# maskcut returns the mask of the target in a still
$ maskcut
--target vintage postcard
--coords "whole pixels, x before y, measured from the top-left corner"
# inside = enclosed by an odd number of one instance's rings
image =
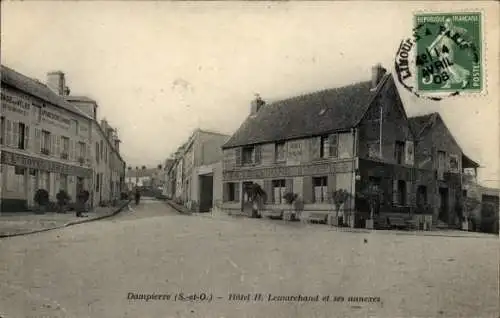
[[[205,1],[1,1],[0,318],[79,317],[237,318],[428,317],[500,317],[499,280],[499,223],[500,197],[499,2],[490,1]]]

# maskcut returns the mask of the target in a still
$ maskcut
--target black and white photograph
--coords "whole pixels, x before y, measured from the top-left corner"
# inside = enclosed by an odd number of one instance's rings
[[[1,1],[0,318],[330,318],[334,317],[427,318],[500,318],[499,212],[500,208],[500,118],[499,73],[500,3],[490,1]]]

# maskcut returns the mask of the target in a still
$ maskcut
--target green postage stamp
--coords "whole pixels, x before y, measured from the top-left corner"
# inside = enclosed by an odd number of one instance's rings
[[[485,85],[485,78],[483,60],[483,16],[481,12],[452,12],[448,13],[418,13],[414,14],[413,36],[401,42],[395,61],[398,78],[402,85],[418,96],[430,97],[434,99],[466,93],[481,93]]]

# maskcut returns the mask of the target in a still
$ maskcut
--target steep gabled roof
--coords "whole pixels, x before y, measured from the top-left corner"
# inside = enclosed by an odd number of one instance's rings
[[[444,121],[438,112],[434,112],[428,114],[412,117],[408,119],[417,139],[422,137],[435,125],[438,120],[440,120],[448,132],[453,141],[457,144],[460,149],[461,149],[460,145],[456,140],[451,132],[446,125]],[[463,153],[462,149],[462,165],[465,169],[465,167],[472,167],[476,168],[480,166],[480,165]]]
[[[383,77],[377,90],[371,90],[371,81],[362,82],[338,88],[329,89],[295,97],[262,106],[256,114],[248,117],[228,141],[224,144],[223,148],[229,148],[246,145],[313,136],[331,132],[347,130],[356,126],[364,116],[371,102],[381,88],[389,79],[393,80],[391,75],[387,74]]]
[[[408,118],[410,126],[414,133],[417,138],[421,136],[426,128],[431,126],[439,114],[435,112],[433,113]]]
[[[90,119],[92,118],[86,114],[75,106],[68,102],[61,96],[52,91],[48,86],[37,80],[28,77],[4,65],[1,65],[1,83],[15,88],[25,93],[38,98],[55,106],[59,107],[77,115]]]

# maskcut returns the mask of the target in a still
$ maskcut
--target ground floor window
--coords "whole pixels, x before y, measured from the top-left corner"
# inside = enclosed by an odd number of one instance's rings
[[[8,191],[19,192],[24,192],[25,190],[25,176],[26,168],[19,167],[15,166],[6,166],[7,168],[7,189]]]
[[[284,203],[284,199],[283,199],[286,189],[286,183],[284,179],[279,179],[281,180],[274,180],[272,181],[273,191],[273,200],[274,204],[280,204]]]
[[[64,190],[66,193],[68,190],[68,176],[64,174],[61,174],[59,180],[59,190]]]
[[[422,207],[426,205],[427,205],[428,201],[427,194],[427,187],[422,185],[419,185],[417,189],[417,205]]]
[[[327,178],[328,177],[316,177],[314,178],[313,179],[314,201],[316,203],[323,203],[328,202]]]
[[[239,185],[238,183],[230,182],[228,183],[226,183],[226,190],[225,188],[226,193],[226,197],[228,202],[239,202],[240,195],[239,192]]]
[[[406,205],[406,182],[403,180],[394,180],[393,183],[393,204],[396,205],[402,206]]]

